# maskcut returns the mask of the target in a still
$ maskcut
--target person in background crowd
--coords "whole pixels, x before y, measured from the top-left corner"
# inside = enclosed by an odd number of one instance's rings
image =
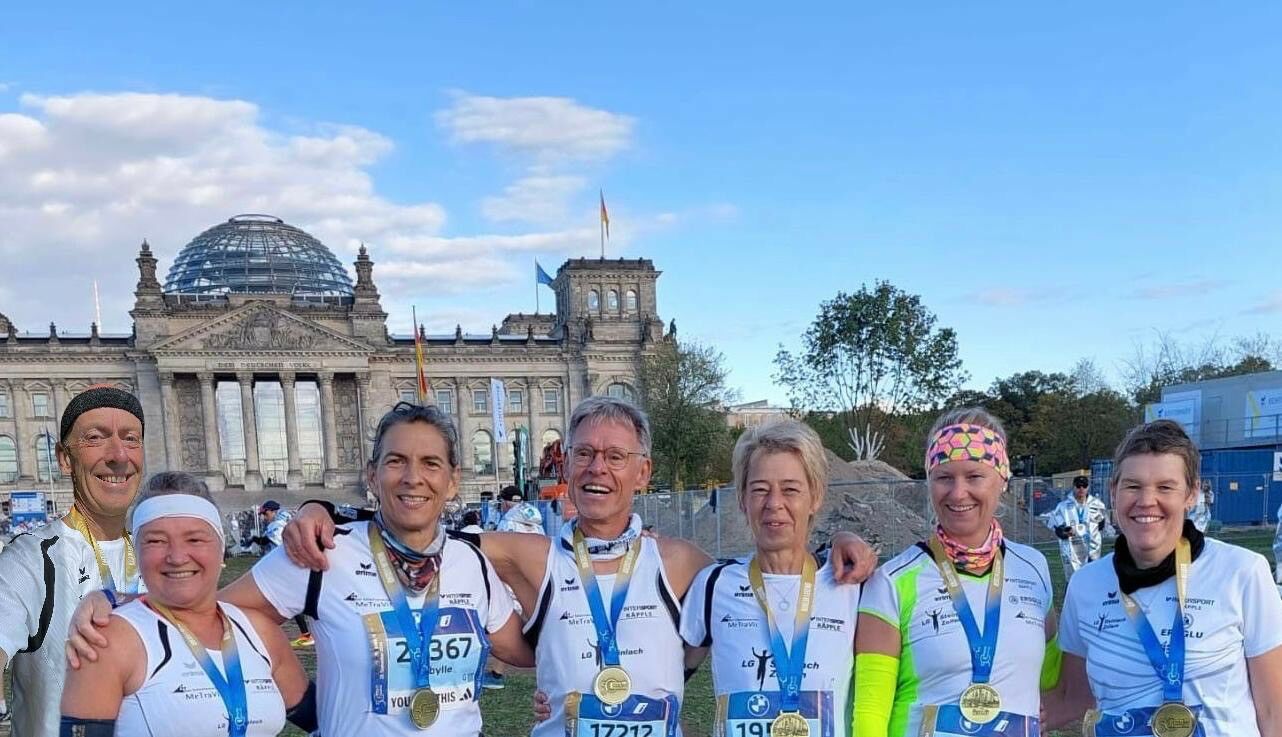
[[[649,422],[644,413],[626,400],[596,395],[582,401],[572,413],[566,433],[570,446],[565,457],[569,494],[579,513],[574,523],[563,526],[560,538],[497,532],[478,535],[480,546],[528,614],[524,636],[536,646],[538,687],[552,697],[551,718],[535,727],[537,737],[563,737],[570,723],[575,729],[570,735],[645,734],[661,737],[675,733],[684,683],[684,650],[678,630],[680,603],[695,575],[713,560],[686,539],[641,537],[641,519],[631,510],[635,493],[648,485],[651,470]],[[320,504],[305,504],[285,532],[286,550],[304,565],[322,567],[328,564],[320,549],[334,546],[333,521]],[[833,566],[842,582],[860,582],[870,574],[877,558],[869,546],[853,534],[834,535]]]
[[[501,503],[501,518],[497,526],[497,531],[541,534],[545,532],[541,513],[535,505],[525,501],[524,497],[520,490],[515,485],[509,485],[502,489],[499,496]]]
[[[1010,476],[1006,434],[999,420],[981,408],[950,410],[937,419],[928,437],[925,460],[930,502],[937,524],[931,539],[916,543],[880,567],[863,589],[856,639],[854,724],[857,737],[915,737],[919,735],[1015,735],[1040,737],[1041,691],[1053,687],[1058,680],[1059,658],[1049,570],[1044,556],[1034,548],[1005,538],[996,516]]]
[[[1212,519],[1213,505],[1213,493],[1210,483],[1204,481],[1197,495],[1197,500],[1193,508],[1189,513],[1188,517],[1199,532],[1205,533]]]
[[[103,634],[115,644],[93,662],[68,673],[62,697],[61,736],[68,737],[269,737],[278,734],[287,718],[308,733],[316,728],[315,692],[280,628],[265,616],[215,601],[225,548],[221,518],[204,483],[184,472],[165,472],[150,478],[133,513],[133,539],[138,542],[140,571],[147,585],[147,595],[115,609]],[[217,698],[192,698],[212,690]]]
[[[1042,516],[1044,523],[1054,531],[1059,540],[1060,552],[1066,580],[1088,562],[1099,559],[1102,552],[1104,532],[1107,526],[1107,509],[1101,500],[1089,494],[1090,482],[1088,476],[1076,476],[1073,481],[1072,493],[1059,503],[1054,509]]]
[[[1082,734],[1098,736],[1133,735],[1216,737],[1282,737],[1282,607],[1263,555],[1204,536],[1186,517],[1199,493],[1200,451],[1177,422],[1159,420],[1131,429],[1116,451],[1110,485],[1119,532],[1112,554],[1083,568],[1069,583],[1064,602],[1060,636],[1063,652],[1062,687],[1044,702],[1051,727],[1072,722],[1097,702],[1099,711],[1089,713]]]
[[[470,510],[465,512],[462,518],[462,526],[458,532],[470,534],[478,534],[484,531],[480,524],[481,521],[479,512],[475,510]]]
[[[264,556],[282,545],[282,534],[291,515],[286,511],[282,510],[281,505],[276,500],[267,500],[259,507],[259,515],[264,525],[263,534],[253,540],[263,551]],[[292,648],[301,648],[314,646],[314,640],[305,614],[300,614],[292,618],[301,635],[290,642]]]
[[[56,450],[59,468],[72,482],[74,502],[69,515],[13,539],[0,554],[0,673],[11,662],[14,693],[12,715],[12,737],[55,737],[59,731],[59,707],[67,666],[61,647],[77,604],[89,592],[103,590],[114,596],[140,590],[134,543],[125,527],[126,514],[142,482],[144,416],[140,401],[132,394],[112,386],[96,385],[73,397],[64,408]]]

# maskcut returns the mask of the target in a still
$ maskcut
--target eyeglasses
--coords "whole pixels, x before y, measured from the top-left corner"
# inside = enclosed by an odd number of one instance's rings
[[[620,447],[611,447],[599,450],[590,446],[572,446],[569,451],[569,456],[575,468],[584,468],[592,464],[598,453],[602,454],[607,467],[616,472],[624,469],[633,455],[645,457],[649,454],[642,452],[630,451]]]

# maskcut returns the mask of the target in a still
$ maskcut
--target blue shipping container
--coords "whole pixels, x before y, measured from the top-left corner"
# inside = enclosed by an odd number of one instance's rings
[[[1274,448],[1245,450],[1212,450],[1202,452],[1202,478],[1211,483],[1214,494],[1213,518],[1227,525],[1276,524],[1278,507],[1282,502],[1282,481],[1273,481]]]

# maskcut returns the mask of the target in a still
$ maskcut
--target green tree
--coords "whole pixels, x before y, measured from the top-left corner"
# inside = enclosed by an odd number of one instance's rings
[[[700,482],[720,476],[728,468],[729,436],[724,407],[735,402],[736,394],[726,386],[727,371],[722,354],[711,347],[696,342],[675,340],[661,345],[641,361],[639,384],[641,402],[651,421],[653,457],[656,479],[677,491],[690,481]]]
[[[919,297],[902,291],[887,282],[877,281],[870,290],[866,284],[853,294],[839,293],[831,300],[821,303],[818,315],[803,335],[801,349],[794,354],[780,346],[775,359],[775,380],[785,385],[794,406],[810,411],[829,411],[841,419],[847,431],[886,434],[889,419],[934,406],[940,397],[949,396],[965,379],[953,329],[937,327],[935,315],[923,305]]]

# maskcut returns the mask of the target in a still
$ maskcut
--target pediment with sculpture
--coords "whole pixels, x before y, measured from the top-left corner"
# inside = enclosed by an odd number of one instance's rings
[[[249,304],[235,312],[179,334],[154,346],[152,351],[287,352],[296,351],[355,352],[370,353],[371,347],[323,326],[296,316],[269,304]]]

